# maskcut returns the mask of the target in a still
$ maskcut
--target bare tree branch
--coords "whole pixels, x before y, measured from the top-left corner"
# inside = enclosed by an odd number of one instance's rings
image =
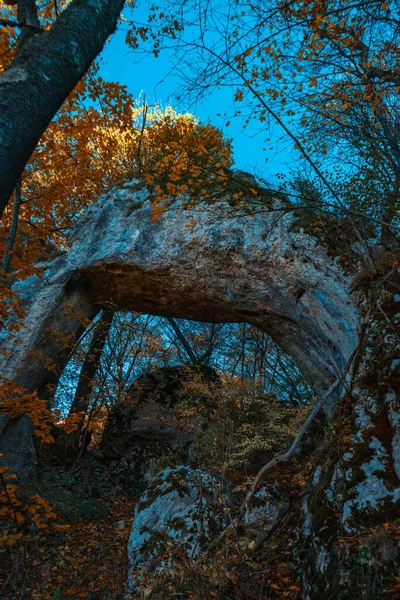
[[[193,365],[195,365],[198,361],[198,360],[186,339],[181,330],[175,319],[169,317],[167,320],[170,324],[174,330],[178,338],[185,350]]]
[[[295,453],[308,429],[323,406],[330,397],[344,381],[346,375],[350,368],[359,349],[359,344],[351,354],[342,372],[323,395],[321,397],[299,430],[290,448],[284,453],[274,458],[264,465],[255,478],[251,487],[247,494],[235,523],[238,526],[249,507],[252,498],[261,480],[266,473],[277,465],[288,461]]]

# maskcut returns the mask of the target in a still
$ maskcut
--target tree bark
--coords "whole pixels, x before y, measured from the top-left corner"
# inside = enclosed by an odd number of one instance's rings
[[[38,17],[36,2],[35,0],[18,0],[17,9],[18,7],[18,21],[21,26],[21,44],[23,44],[35,34],[40,28],[40,23]]]
[[[188,343],[179,326],[176,322],[176,320],[169,316],[167,319],[177,336],[190,360],[193,366],[197,363],[197,359],[193,351]]]
[[[13,253],[13,249],[18,227],[19,213],[22,199],[21,184],[22,186],[21,179],[17,184],[15,191],[15,197],[12,212],[12,216],[10,229],[7,241],[6,248],[4,256],[2,268],[4,273],[8,272],[11,264]]]
[[[39,32],[25,40],[20,50],[12,63],[0,76],[0,169],[1,173],[0,196],[0,218],[21,176],[23,170],[45,129],[101,50],[108,36],[115,30],[125,0],[73,0],[48,31]]]

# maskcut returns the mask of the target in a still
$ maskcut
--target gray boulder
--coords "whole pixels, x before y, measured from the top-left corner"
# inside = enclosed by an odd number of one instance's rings
[[[142,579],[149,573],[174,577],[173,566],[165,557],[168,551],[178,550],[192,558],[200,555],[208,545],[227,525],[226,511],[228,486],[225,481],[199,469],[181,466],[174,469],[167,468],[153,479],[136,506],[134,520],[128,545],[129,574],[127,588],[128,593],[141,593],[146,591],[141,589]]]

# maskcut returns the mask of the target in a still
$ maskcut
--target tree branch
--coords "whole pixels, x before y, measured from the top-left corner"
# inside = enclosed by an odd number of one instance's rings
[[[238,516],[235,521],[236,527],[239,525],[244,515],[248,509],[253,496],[261,480],[266,473],[277,465],[288,461],[295,453],[308,429],[323,406],[330,397],[344,381],[346,375],[352,364],[360,346],[358,344],[351,354],[342,372],[323,395],[321,397],[299,430],[290,448],[284,453],[274,458],[264,465],[255,478],[251,487],[245,498]]]

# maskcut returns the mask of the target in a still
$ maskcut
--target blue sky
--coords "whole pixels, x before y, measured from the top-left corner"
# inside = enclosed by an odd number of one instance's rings
[[[166,50],[157,58],[150,54],[145,56],[130,49],[125,43],[125,33],[129,25],[122,23],[107,45],[101,56],[102,60],[100,74],[104,79],[125,84],[135,99],[145,94],[148,104],[157,103],[164,107],[169,104],[181,112],[190,112],[204,122],[210,121],[214,125],[222,129],[226,136],[233,139],[235,166],[240,169],[258,174],[270,180],[276,173],[289,173],[292,160],[290,153],[284,150],[277,155],[273,152],[269,155],[262,150],[265,146],[264,136],[249,126],[245,133],[239,120],[228,118],[232,122],[228,128],[225,124],[228,119],[223,113],[230,115],[233,111],[232,90],[225,88],[214,92],[206,99],[194,105],[183,104],[177,100],[175,94],[179,86],[179,80],[168,72],[171,70],[171,55]],[[145,22],[147,17],[146,3],[141,0],[133,11],[125,9],[123,15],[136,21]],[[276,131],[274,136],[279,137],[280,132]],[[284,142],[283,147],[288,147]]]

